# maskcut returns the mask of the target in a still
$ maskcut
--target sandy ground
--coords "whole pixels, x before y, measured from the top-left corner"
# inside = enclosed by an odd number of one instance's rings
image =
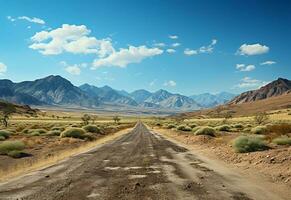
[[[139,123],[131,132],[122,136],[103,145],[99,145],[93,150],[72,157],[50,167],[45,168],[0,184],[0,199],[38,199],[36,200],[44,199],[48,200],[53,199],[68,199],[72,200],[87,199],[158,199],[156,200],[165,199],[173,200],[180,199],[224,199],[247,200],[253,199],[264,200],[273,200],[288,199],[288,193],[282,193],[273,188],[266,187],[267,183],[263,181],[248,179],[235,171],[219,163],[214,160],[203,157],[188,149],[173,142],[154,132],[148,130],[143,124]]]

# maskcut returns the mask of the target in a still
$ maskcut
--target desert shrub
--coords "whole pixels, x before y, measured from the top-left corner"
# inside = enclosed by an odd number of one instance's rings
[[[193,129],[194,128],[198,126],[196,123],[193,123],[188,126]]]
[[[268,131],[266,126],[258,126],[253,128],[252,127],[251,132],[254,134],[266,134]]]
[[[202,128],[198,126],[196,128],[195,126],[192,130],[192,132],[196,133],[195,132],[199,129]]]
[[[291,124],[286,123],[283,123],[279,124],[271,125],[267,126],[268,131],[274,133],[278,133],[276,134],[283,135],[289,133],[291,133]]]
[[[69,137],[83,139],[85,138],[85,130],[81,128],[69,128],[65,130],[59,135],[62,137]]]
[[[51,131],[64,131],[65,129],[65,127],[53,127],[52,126]]]
[[[4,141],[6,138],[4,136],[0,136],[0,141]]]
[[[241,124],[235,124],[234,127],[235,128],[239,129],[243,129],[245,127]]]
[[[13,158],[19,158],[23,157],[25,153],[23,151],[17,150],[14,150],[10,151],[6,154],[9,156]]]
[[[201,127],[197,130],[196,130],[194,134],[197,135],[204,135],[215,136],[215,129],[211,127],[207,126],[203,126],[205,127]]]
[[[6,130],[0,130],[0,138],[1,136],[5,138],[4,139],[10,138],[9,137],[11,134],[12,133]]]
[[[262,138],[255,136],[240,136],[233,140],[233,147],[236,152],[241,153],[252,152],[256,151],[260,151],[268,149],[268,147],[265,142],[264,142]]]
[[[86,132],[97,133],[97,134],[100,133],[101,133],[101,132],[100,128],[95,125],[87,125],[82,127]]]
[[[215,129],[219,131],[223,131],[228,132],[232,129],[231,128],[229,125],[222,125],[215,128]]]
[[[5,141],[1,143],[0,144],[0,154],[5,155],[7,155],[9,152],[14,151],[20,151],[24,149],[25,147],[24,143],[21,141],[17,141],[17,140],[15,141]]]
[[[91,141],[96,139],[96,137],[93,133],[89,132],[84,134],[84,139]]]
[[[168,124],[167,127],[169,129],[176,128],[176,125],[172,124]]]
[[[192,130],[189,126],[183,125],[179,125],[177,128],[177,130],[184,131],[191,131]]]
[[[291,138],[290,138],[286,136],[280,136],[282,137],[278,137],[272,140],[272,143],[274,143],[278,145],[291,145]]]
[[[60,130],[52,130],[48,132],[45,134],[48,136],[60,136],[61,132]]]
[[[243,132],[250,132],[251,130],[251,128],[247,127],[243,129]]]

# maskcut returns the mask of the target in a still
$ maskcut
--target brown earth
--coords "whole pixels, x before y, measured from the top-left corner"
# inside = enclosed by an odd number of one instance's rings
[[[193,134],[185,133],[177,131],[161,129],[157,129],[158,132],[167,137],[172,138],[189,146],[189,148],[192,148],[211,158],[215,158],[239,168],[252,175],[254,171],[262,175],[266,178],[271,182],[280,184],[285,185],[291,188],[291,147],[285,146],[274,146],[273,148],[263,151],[254,152],[248,153],[235,153],[232,147],[231,143],[233,139],[240,135],[239,133],[224,133],[220,136],[215,138],[208,136],[194,136]]]
[[[29,199],[44,199],[48,200],[53,199],[68,199],[72,200],[87,199],[124,199],[128,200],[135,199],[157,200],[198,199],[219,199],[248,200],[252,199],[265,200],[273,200],[288,199],[289,191],[285,189],[283,192],[276,187],[266,187],[268,183],[256,178],[254,180],[248,179],[232,169],[228,168],[216,161],[207,159],[190,150],[164,138],[164,137],[156,133],[149,131],[143,124],[138,123],[133,131],[101,146],[97,146],[94,150],[74,156],[50,167],[45,168],[0,184],[0,199],[20,199],[24,200]]]

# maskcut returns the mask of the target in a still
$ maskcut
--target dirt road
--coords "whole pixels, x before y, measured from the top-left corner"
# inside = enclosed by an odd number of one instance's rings
[[[198,199],[217,199],[224,200],[228,199],[239,200],[259,199],[266,200],[282,199],[268,189],[252,183],[235,173],[222,167],[214,167],[186,149],[174,143],[167,140],[161,136],[148,130],[142,123],[138,123],[133,131],[113,141],[107,143],[89,152],[72,157],[62,162],[48,168],[43,169],[18,178],[5,183],[0,183],[0,199],[29,199],[38,200],[65,199],[69,200],[98,199],[124,199],[128,200],[135,199],[157,200]]]

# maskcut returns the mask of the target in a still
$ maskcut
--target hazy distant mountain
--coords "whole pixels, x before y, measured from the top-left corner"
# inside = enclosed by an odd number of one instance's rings
[[[108,86],[106,86],[98,88],[98,87],[87,84],[83,84],[85,85],[81,85],[79,88],[88,94],[92,97],[96,97],[96,98],[100,99],[101,102],[105,103],[124,104],[124,105],[137,106],[138,104],[131,98],[127,96],[120,94],[120,92],[115,90]]]
[[[205,93],[197,95],[193,95],[189,97],[191,98],[195,101],[202,106],[206,108],[215,107],[215,106],[223,104],[229,101],[234,97],[235,97],[235,94],[230,93],[226,92],[220,92],[222,93],[215,94]]]
[[[178,94],[173,94],[165,90],[159,90],[156,92],[151,94],[144,102],[149,103],[152,105],[154,104],[164,108],[174,109],[189,110],[196,110],[201,108],[202,107],[198,104],[192,99],[188,97]]]
[[[152,93],[146,90],[142,89],[138,90],[137,90],[129,94],[136,102],[141,103],[142,103],[148,98],[152,95]]]
[[[271,97],[279,96],[283,94],[291,93],[291,81],[287,79],[279,78],[278,79],[256,90],[248,91],[241,94],[237,96],[233,99],[231,100],[230,104],[239,104],[243,103],[256,101],[270,98]]]
[[[31,105],[47,104],[50,105],[75,105],[88,107],[97,106],[99,102],[95,99],[90,97],[80,89],[72,84],[67,80],[59,76],[52,76],[54,75],[33,81],[27,81],[16,83],[10,82],[6,80],[0,80],[0,87],[7,92],[10,91],[9,93],[2,93],[1,98],[2,99],[10,100],[17,103],[23,103]]]

